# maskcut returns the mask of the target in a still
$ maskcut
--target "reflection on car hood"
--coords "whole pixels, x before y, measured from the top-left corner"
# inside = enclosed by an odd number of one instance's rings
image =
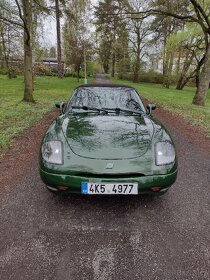
[[[62,129],[65,136],[72,151],[77,155],[83,157],[97,159],[130,159],[142,156],[148,150],[154,131],[154,126],[152,121],[145,115],[140,116],[110,115],[86,114],[71,114],[66,116],[62,124]]]

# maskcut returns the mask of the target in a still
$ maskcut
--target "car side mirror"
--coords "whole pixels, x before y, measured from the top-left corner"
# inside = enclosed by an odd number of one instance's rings
[[[154,104],[149,104],[147,105],[148,113],[149,114],[151,115],[153,109],[154,111],[156,109],[156,105]]]
[[[64,114],[64,111],[65,103],[61,101],[59,101],[55,103],[56,108],[59,108],[61,114]]]

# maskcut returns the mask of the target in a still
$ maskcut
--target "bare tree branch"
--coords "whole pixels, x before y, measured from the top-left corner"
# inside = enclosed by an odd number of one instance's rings
[[[16,4],[18,8],[20,19],[22,20],[24,27],[24,31],[26,32],[28,39],[29,42],[31,36],[30,33],[30,32],[24,18],[22,14],[22,11],[19,3],[18,0],[15,0]]]
[[[15,0],[16,4],[18,8],[19,16],[22,21],[23,21],[24,25],[25,28],[25,23],[22,13],[20,5],[18,1],[19,0]]]
[[[137,14],[145,14],[146,12],[145,18],[147,14],[147,18],[148,16],[161,15],[170,16],[181,20],[185,20],[191,22],[195,22],[199,23],[199,20],[196,18],[190,15],[180,15],[172,12],[161,10],[151,9],[144,12],[140,12]],[[140,19],[142,18],[141,16]],[[136,19],[138,19],[137,17]]]
[[[39,6],[42,10],[48,14],[50,14],[50,12],[55,10],[55,7],[54,6],[50,6],[48,7],[41,4],[40,3],[38,0],[33,0],[34,3]]]
[[[206,33],[208,33],[208,27],[207,29],[202,19],[199,9],[195,6],[195,12],[198,18],[199,22],[200,25],[203,30],[203,31],[205,35],[205,39],[207,45],[208,42],[208,36],[207,38]]]
[[[200,12],[205,20],[206,24],[207,24],[209,29],[210,29],[210,20],[209,18],[201,6],[198,2],[194,0],[190,0],[190,1],[195,8],[196,9]]]
[[[5,17],[1,16],[0,19],[0,23],[2,21],[3,22],[12,24],[18,26],[22,28],[25,28],[23,27],[25,26],[20,23],[16,21],[14,21]]]
[[[194,22],[198,22],[198,19],[190,15],[181,15],[166,11],[162,10],[152,9],[148,9],[148,10],[136,12],[122,12],[121,15],[134,15],[139,16],[137,15],[142,15],[142,17],[132,17],[132,19],[143,19],[149,16],[153,15],[157,15],[157,14],[161,15],[165,15],[174,17],[178,19],[185,20],[193,21]],[[108,13],[110,14],[105,13],[103,14],[98,14],[103,16],[105,17],[108,16],[116,16],[116,14],[114,13]]]

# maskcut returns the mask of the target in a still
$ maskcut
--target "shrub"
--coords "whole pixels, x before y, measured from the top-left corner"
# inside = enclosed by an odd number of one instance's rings
[[[163,75],[152,70],[150,70],[147,72],[141,71],[139,74],[139,78],[138,82],[152,83],[161,84],[163,83]],[[128,81],[133,81],[133,73],[131,72],[127,72],[129,73],[123,73],[125,74],[120,73],[119,75],[119,79],[130,80]]]
[[[140,82],[151,83],[162,84],[163,82],[163,75],[160,73],[158,73],[152,70],[151,70],[147,72],[140,72],[139,76],[139,80]]]
[[[66,77],[70,77],[77,78],[78,75],[77,72],[71,71],[73,72],[66,72],[64,76]],[[80,72],[79,77],[79,78],[83,78],[83,76]]]
[[[50,67],[46,65],[39,63],[38,63],[34,66],[34,70],[35,74],[40,75],[51,75],[51,71],[52,72]]]
[[[1,68],[3,69],[0,69],[0,75],[7,75],[7,70],[5,68]]]

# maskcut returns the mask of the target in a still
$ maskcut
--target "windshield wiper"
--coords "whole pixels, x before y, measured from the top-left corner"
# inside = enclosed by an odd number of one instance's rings
[[[124,112],[129,113],[141,115],[145,113],[141,110],[142,111],[136,110],[125,109],[117,108],[101,108],[106,111],[106,112],[111,111],[115,112],[119,114],[120,112]]]
[[[81,109],[87,111],[93,111],[100,112],[102,111],[106,113],[107,115],[109,111],[114,112],[119,114],[121,112],[126,112],[126,113],[142,115],[144,113],[141,109],[141,111],[137,110],[124,109],[118,108],[97,108],[85,106],[73,106],[70,108],[75,109]]]
[[[73,106],[70,108],[75,109],[81,109],[86,111],[90,110],[88,111],[94,111],[101,112],[102,111],[107,113],[107,110],[106,110],[102,108],[97,108],[85,106]]]

